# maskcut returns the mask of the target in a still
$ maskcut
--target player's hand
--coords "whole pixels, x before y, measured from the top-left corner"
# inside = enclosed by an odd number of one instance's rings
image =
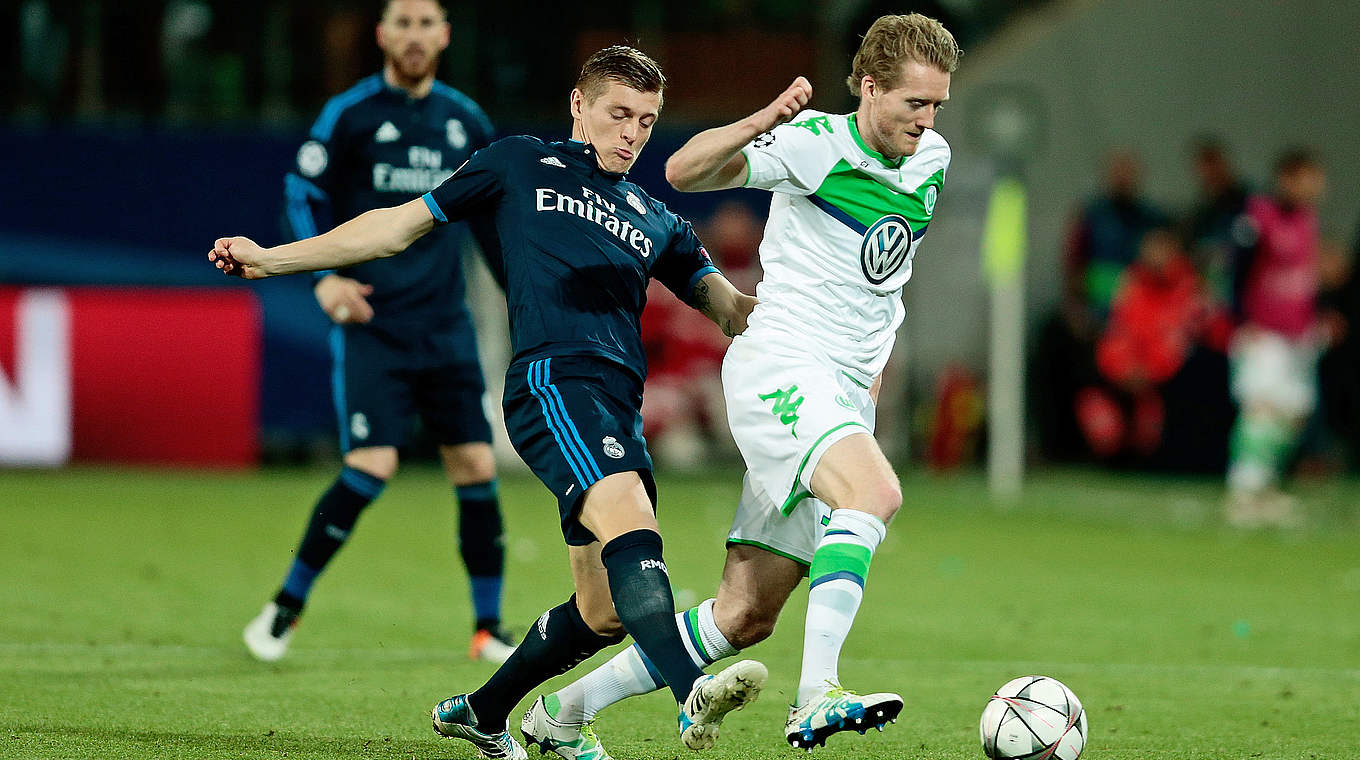
[[[812,95],[811,83],[803,76],[798,76],[789,87],[768,105],[756,114],[757,125],[763,133],[790,120],[807,105]]]
[[[375,313],[366,298],[373,293],[373,286],[336,274],[329,274],[318,281],[314,289],[314,294],[320,306],[335,324],[368,323]]]
[[[262,278],[268,276],[263,267],[265,252],[258,244],[248,238],[238,236],[217,239],[212,250],[208,254],[208,260],[216,265],[218,269],[229,275],[250,279]]]

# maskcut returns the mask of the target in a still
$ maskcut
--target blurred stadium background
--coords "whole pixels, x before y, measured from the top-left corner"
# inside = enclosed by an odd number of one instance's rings
[[[278,242],[282,176],[322,101],[380,65],[372,39],[373,3],[19,0],[0,9],[5,64],[0,69],[0,145],[11,179],[0,188],[0,281],[8,286],[1,325],[15,324],[15,286],[116,286],[127,288],[101,306],[82,299],[111,297],[72,291],[73,416],[6,425],[7,438],[61,436],[56,423],[72,425],[71,454],[79,460],[225,459],[241,464],[311,458],[328,450],[334,423],[326,392],[324,322],[303,277],[243,287],[222,281],[199,259],[216,234],[248,234],[265,243]],[[967,52],[939,127],[956,154],[938,218],[906,299],[909,308],[881,417],[885,441],[900,456],[925,456],[939,388],[953,367],[986,386],[988,289],[978,253],[990,189],[1001,169],[988,148],[986,124],[998,99],[1018,104],[1031,116],[1022,128],[1030,223],[1023,287],[1028,343],[1060,300],[1065,236],[1075,212],[1101,189],[1106,154],[1117,147],[1135,152],[1144,166],[1143,197],[1173,215],[1185,214],[1198,199],[1191,144],[1202,135],[1217,135],[1250,188],[1268,189],[1273,158],[1286,146],[1307,145],[1320,154],[1332,187],[1319,210],[1326,238],[1349,252],[1360,220],[1360,153],[1352,149],[1360,102],[1347,96],[1359,83],[1349,32],[1360,18],[1356,4],[1305,0],[1237,3],[1229,14],[1211,1],[1159,5],[1104,1],[939,0],[910,6],[945,20]],[[678,195],[660,177],[663,160],[692,132],[748,113],[800,72],[810,75],[818,108],[836,110],[853,106],[842,81],[859,34],[879,13],[909,9],[888,3],[721,0],[683,4],[643,1],[593,4],[589,13],[568,5],[535,5],[532,24],[514,4],[450,3],[454,38],[440,75],[481,102],[504,134],[566,135],[565,93],[584,54],[612,41],[633,41],[659,57],[672,81],[662,126],[634,172],[638,180],[740,256],[748,256],[766,201],[760,193]],[[258,393],[240,387],[221,423],[231,435],[229,450],[200,457],[182,416],[199,419],[207,385],[188,381],[207,355],[258,378]],[[171,305],[146,302],[179,286],[223,290],[177,327],[153,315]],[[241,351],[209,349],[201,325],[240,330]],[[89,354],[86,343],[104,343],[110,359],[141,357],[136,379]],[[152,454],[139,441],[108,439],[109,428],[172,436]],[[0,330],[0,360],[12,389],[18,376],[11,330]],[[479,306],[485,335],[501,333],[494,293],[484,293]],[[123,315],[114,332],[93,315],[106,306]],[[1049,458],[1031,423],[1030,461]],[[492,379],[504,350],[486,339]],[[0,450],[0,461],[26,458],[22,452]]]
[[[1237,739],[1196,749],[1204,756],[1238,756],[1307,700],[1303,723],[1266,757],[1351,757],[1360,677],[1356,407],[1322,408],[1294,465],[1313,524],[1290,537],[1244,538],[1218,532],[1225,427],[1146,460],[1105,463],[1043,424],[1053,367],[1035,369],[1041,330],[1062,301],[1064,252],[1074,216],[1101,190],[1111,150],[1132,151],[1143,165],[1142,197],[1178,218],[1200,201],[1193,148],[1207,134],[1219,139],[1248,187],[1268,191],[1275,156],[1293,145],[1314,149],[1329,177],[1318,215],[1335,265],[1334,308],[1355,319],[1354,252],[1360,245],[1360,97],[1360,3],[1317,0],[1146,3],[1139,0],[938,0],[900,4],[860,0],[637,0],[580,4],[448,3],[454,35],[440,77],[478,100],[503,134],[567,137],[566,97],[582,58],[602,45],[630,41],[659,58],[670,80],[664,116],[633,177],[698,227],[729,271],[748,271],[768,197],[756,192],[679,195],[661,178],[664,159],[694,132],[750,113],[801,73],[814,83],[813,107],[834,112],[854,107],[842,82],[860,34],[881,13],[919,11],[944,20],[966,52],[937,127],[955,150],[949,180],[905,298],[908,310],[879,414],[883,442],[928,516],[925,526],[1009,531],[1013,539],[926,554],[900,572],[929,576],[921,596],[960,594],[949,582],[1013,548],[1091,542],[1108,550],[1077,552],[1055,566],[1078,574],[1085,597],[1028,599],[1039,605],[1094,604],[1070,629],[1046,623],[970,641],[960,663],[908,660],[912,668],[969,690],[943,699],[950,716],[971,714],[991,689],[1025,669],[1073,663],[1102,709],[1092,734],[1125,721],[1126,735],[1101,739],[1108,757],[1200,756],[1143,752],[1165,727],[1137,708],[1171,708],[1136,695],[1195,680],[1237,683],[1240,699],[1277,717],[1233,719]],[[224,279],[204,261],[214,236],[231,233],[279,242],[283,176],[322,102],[380,66],[371,34],[379,3],[278,0],[11,0],[0,5],[0,310],[0,514],[17,517],[18,533],[0,542],[11,561],[0,660],[21,690],[0,699],[14,757],[65,757],[58,713],[92,672],[97,694],[135,693],[131,715],[99,714],[135,748],[106,756],[218,756],[191,742],[175,749],[183,720],[148,696],[160,668],[190,682],[203,659],[228,658],[232,667],[182,694],[247,692],[252,718],[224,712],[220,739],[261,756],[389,756],[342,742],[308,748],[306,720],[278,727],[285,744],[269,745],[278,705],[235,651],[237,632],[281,567],[274,567],[336,456],[324,320],[305,277],[242,284]],[[1029,222],[1021,283],[1025,374],[1023,459],[1039,485],[1005,512],[971,471],[987,466],[990,288],[980,252],[993,184],[1016,166],[997,148],[996,126],[1019,125]],[[361,669],[401,671],[426,648],[438,648],[435,623],[404,640],[374,618],[418,618],[419,588],[383,601],[395,585],[431,574],[435,547],[403,567],[378,556],[382,539],[401,546],[405,523],[341,564],[357,590],[316,606],[321,651],[302,661],[347,673],[346,647],[360,647]],[[703,402],[684,398],[656,410],[659,466],[715,474],[662,486],[719,500],[735,496],[737,457],[719,421],[686,417]],[[1172,603],[1175,656],[1138,671],[1152,627],[1114,627],[1130,600],[1100,586],[1101,572],[1119,572],[1116,589],[1165,588],[1184,581],[1177,568],[1211,577]],[[499,292],[480,271],[472,288],[494,409],[507,352]],[[975,575],[958,608],[940,606],[913,646],[955,644],[948,621],[961,615],[972,632],[994,624],[963,601],[1009,576]],[[85,570],[126,588],[145,613],[95,607],[76,592]],[[400,716],[369,712],[353,731],[369,738],[416,724],[429,694],[417,688]],[[511,535],[536,515],[541,493],[528,481],[511,487],[506,506]],[[223,531],[191,519],[204,492],[214,511],[245,503],[241,518],[262,527]],[[678,538],[713,559],[687,575],[702,595],[716,572],[718,528]],[[973,757],[971,727],[950,725],[920,756]],[[448,499],[430,472],[392,510],[415,515],[419,499]],[[222,584],[175,581],[217,551]],[[1174,736],[1199,742],[1222,718],[1206,709]],[[788,622],[771,655],[796,669],[795,626]],[[919,622],[880,598],[886,636]],[[1112,562],[1126,545],[1162,558],[1132,570]],[[1357,400],[1352,353],[1341,355],[1341,399]],[[1173,704],[1235,699],[1216,691],[1173,690]],[[287,696],[320,699],[300,669],[287,678]],[[662,329],[653,348],[709,353]],[[1268,583],[1251,569],[1313,555]],[[90,758],[109,736],[92,730],[71,739]],[[523,554],[510,570],[510,596],[534,570]],[[538,595],[511,604],[523,618],[544,606]],[[348,684],[381,689],[379,675],[362,670]],[[1152,596],[1137,597],[1139,615],[1166,613]],[[408,757],[423,745],[400,738],[390,756]],[[1028,617],[1024,599],[1000,613],[1012,622]],[[361,563],[382,561],[378,580],[361,580]],[[103,533],[132,502],[128,527]],[[361,648],[384,635],[398,653]],[[174,553],[175,527],[196,538]],[[985,661],[998,672],[981,677],[967,664]],[[1228,600],[1201,620],[1204,599]],[[995,122],[1000,101],[1018,116]],[[1073,637],[1104,643],[1066,650]],[[1275,611],[1253,619],[1254,599]],[[954,481],[924,472],[961,469]],[[198,627],[214,628],[201,651]],[[111,666],[127,657],[136,675]]]

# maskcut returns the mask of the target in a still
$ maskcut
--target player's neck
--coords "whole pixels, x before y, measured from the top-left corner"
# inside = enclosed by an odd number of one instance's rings
[[[417,79],[408,79],[401,77],[393,64],[389,62],[384,66],[383,77],[388,86],[403,90],[413,99],[422,99],[429,94],[432,89],[435,77],[433,72]]]
[[[852,128],[857,132],[864,145],[876,153],[879,158],[894,165],[903,157],[891,155],[891,147],[880,144],[876,133],[871,127],[872,123],[870,113],[862,102],[861,105],[854,115]]]

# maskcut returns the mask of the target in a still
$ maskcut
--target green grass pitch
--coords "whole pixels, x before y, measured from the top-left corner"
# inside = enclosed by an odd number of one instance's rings
[[[1085,758],[1360,758],[1360,483],[1300,484],[1313,521],[1300,532],[1241,533],[1218,524],[1218,483],[1061,471],[1037,475],[1018,505],[992,505],[980,477],[903,476],[907,504],[874,560],[863,607],[841,664],[842,680],[851,689],[900,691],[907,699],[902,719],[883,733],[837,735],[815,754],[825,759],[981,759],[976,722],[990,692],[1013,676],[1041,673],[1064,680],[1086,704],[1091,730]],[[432,734],[427,711],[439,699],[479,685],[491,668],[464,659],[470,624],[466,577],[455,552],[452,496],[436,471],[417,467],[401,473],[361,521],[353,539],[318,584],[289,656],[274,666],[251,661],[240,642],[240,630],[279,583],[313,501],[334,474],[326,469],[223,474],[96,469],[0,473],[0,758],[367,758],[437,760],[474,757],[471,747]],[[739,473],[662,478],[661,523],[678,604],[691,605],[714,592]],[[506,622],[520,632],[570,592],[555,512],[541,486],[522,476],[507,476],[501,485],[509,533]],[[770,665],[771,679],[759,703],[730,717],[711,757],[756,760],[799,757],[781,738],[785,707],[796,689],[806,586],[794,595],[774,637],[748,653]],[[661,693],[629,701],[603,714],[596,725],[616,759],[689,758],[676,738],[674,705]]]

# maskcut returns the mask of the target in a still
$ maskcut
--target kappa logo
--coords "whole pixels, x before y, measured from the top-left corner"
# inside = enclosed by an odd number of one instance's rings
[[[861,245],[861,262],[863,274],[870,283],[877,285],[884,282],[897,272],[908,259],[911,248],[912,232],[909,224],[905,218],[899,215],[888,215],[875,222],[866,232]]]
[[[352,436],[359,440],[364,440],[370,435],[370,428],[365,413],[359,412],[352,415],[350,422],[350,431]]]
[[[625,454],[624,447],[612,436],[605,436],[602,440],[602,449],[604,454],[613,459],[621,459]]]
[[[382,143],[388,143],[396,141],[400,139],[401,133],[395,125],[389,121],[385,121],[378,129],[375,133],[374,138],[375,142]]]
[[[766,394],[758,394],[758,398],[763,401],[774,401],[771,412],[782,424],[788,426],[790,433],[797,439],[796,425],[799,420],[798,410],[805,399],[802,395],[795,396],[799,387],[795,384],[786,389],[778,389]]]
[[[328,154],[324,145],[320,141],[310,140],[301,146],[296,157],[298,168],[302,175],[309,178],[313,178],[321,174],[325,169],[328,163]]]
[[[663,560],[655,559],[645,559],[640,561],[641,570],[656,569],[660,569],[664,574],[669,575],[668,570]]]
[[[630,206],[640,214],[645,215],[647,211],[646,207],[640,199],[640,198],[630,191],[626,195],[626,200]]]
[[[565,165],[561,160],[554,156],[549,156],[540,159],[540,163],[546,165],[566,169]]]
[[[547,637],[547,625],[551,610],[547,610],[538,619],[536,623],[536,629],[542,640],[546,641]]]

